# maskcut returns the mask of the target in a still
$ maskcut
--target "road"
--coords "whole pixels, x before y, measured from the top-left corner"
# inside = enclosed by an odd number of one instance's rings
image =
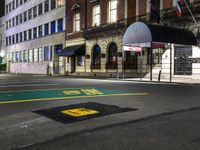
[[[200,85],[180,84],[152,83],[115,80],[99,79],[87,79],[59,77],[51,77],[35,75],[0,75],[0,149],[4,150],[11,149],[101,149],[121,149],[135,149],[139,150],[154,149],[166,150],[170,149],[181,150],[192,149],[196,150],[200,145],[199,139],[200,127],[199,129],[200,121],[199,119],[200,109],[199,93]]]

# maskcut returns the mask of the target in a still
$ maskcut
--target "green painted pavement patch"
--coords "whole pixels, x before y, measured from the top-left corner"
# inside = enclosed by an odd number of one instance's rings
[[[67,98],[73,98],[92,97],[102,96],[123,95],[131,95],[135,94],[142,95],[146,95],[146,93],[131,93],[118,91],[114,91],[102,89],[90,88],[74,88],[72,89],[53,89],[35,90],[19,91],[1,92],[0,95],[0,104],[10,103],[17,102],[39,101],[42,100],[51,100]]]

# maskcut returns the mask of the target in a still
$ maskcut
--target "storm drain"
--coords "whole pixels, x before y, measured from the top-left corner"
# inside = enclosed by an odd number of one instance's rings
[[[87,120],[92,118],[99,117],[112,114],[120,113],[125,112],[138,110],[135,108],[121,108],[117,106],[112,105],[108,105],[90,102],[86,103],[85,103],[70,105],[69,106],[57,107],[46,109],[35,111],[33,112],[36,113],[54,120],[60,122],[64,124],[71,123],[79,121]]]

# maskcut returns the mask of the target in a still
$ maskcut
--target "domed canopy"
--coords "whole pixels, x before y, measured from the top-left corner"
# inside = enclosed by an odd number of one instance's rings
[[[143,23],[144,22],[135,22],[128,27],[124,35],[123,40],[123,45],[126,46],[132,46],[147,47],[151,47],[152,42],[169,43],[187,45],[197,45],[197,41],[195,36],[194,35],[191,31],[165,26],[156,25]]]

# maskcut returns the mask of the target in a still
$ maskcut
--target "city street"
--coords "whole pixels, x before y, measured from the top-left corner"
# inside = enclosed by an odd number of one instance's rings
[[[13,149],[42,150],[46,149],[73,150],[88,150],[92,149],[107,150],[164,150],[197,150],[200,146],[200,121],[199,117],[200,113],[200,85],[196,84],[161,83],[151,82],[146,82],[126,81],[119,79],[94,79],[70,78],[63,76],[27,75],[20,75],[0,74],[0,149],[5,150]]]

